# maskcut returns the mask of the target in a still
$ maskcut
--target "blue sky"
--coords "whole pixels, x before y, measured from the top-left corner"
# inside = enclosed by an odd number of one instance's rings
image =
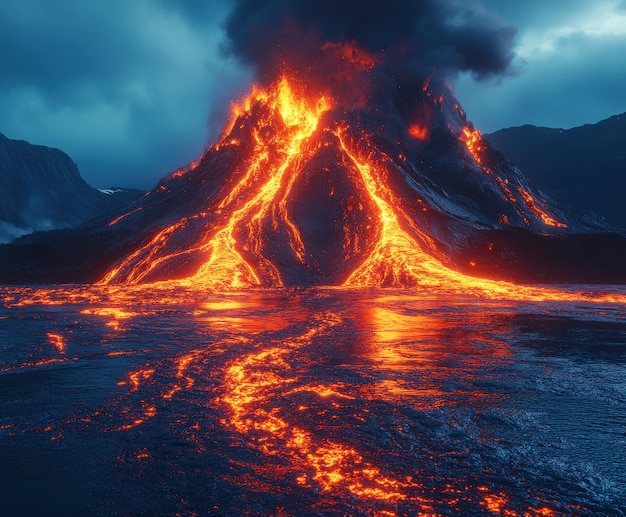
[[[232,3],[225,0],[91,0],[3,0],[0,7],[0,131],[9,137],[61,148],[75,160],[84,178],[95,187],[126,186],[150,189],[160,177],[196,158],[219,133],[231,99],[241,96],[252,82],[252,73],[221,51],[225,37],[221,27]],[[479,82],[466,73],[451,79],[457,96],[473,123],[484,132],[527,123],[565,128],[592,122],[626,111],[626,0],[529,0],[520,3],[498,0],[475,1],[477,7],[502,18],[502,22],[517,28],[514,62],[506,76]]]

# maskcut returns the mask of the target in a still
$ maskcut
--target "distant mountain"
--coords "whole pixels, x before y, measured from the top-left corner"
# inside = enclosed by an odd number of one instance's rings
[[[591,210],[602,216],[610,223],[626,229],[626,205],[624,201],[626,194],[626,113],[599,122],[567,130],[532,126],[528,125],[500,130],[484,137],[518,166],[535,185],[558,201],[574,208]]]
[[[118,188],[99,190],[91,187],[81,177],[76,165],[68,155],[57,149],[31,144],[25,141],[10,139],[0,133],[0,243],[9,242],[22,235],[34,232],[76,226],[95,217],[117,212],[140,194],[139,190]]]

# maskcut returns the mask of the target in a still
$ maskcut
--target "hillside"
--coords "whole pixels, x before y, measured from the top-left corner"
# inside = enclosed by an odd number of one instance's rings
[[[590,124],[566,130],[538,127],[529,125],[504,129],[484,136],[520,168],[535,185],[558,201],[574,208],[595,211],[610,223],[621,228],[626,228],[626,206],[623,199],[626,194],[626,114],[611,117],[596,124]]]
[[[25,141],[12,140],[0,133],[0,243],[9,242],[15,238],[28,233],[75,226],[95,217],[115,212],[127,205],[141,193],[137,190],[117,189],[98,190],[88,185],[81,176],[76,165],[68,155],[58,149],[31,144]]]

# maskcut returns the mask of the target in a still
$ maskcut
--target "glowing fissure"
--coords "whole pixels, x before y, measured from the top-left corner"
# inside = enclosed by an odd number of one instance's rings
[[[548,226],[563,228],[567,228],[567,225],[557,220],[538,206],[537,203],[530,193],[520,187],[520,193],[525,201],[528,208]]]
[[[108,226],[112,226],[117,224],[118,223],[122,220],[129,216],[142,210],[143,208],[144,207],[139,207],[131,211],[121,215],[115,218],[108,223]]]
[[[186,217],[180,221],[158,232],[152,240],[131,254],[118,266],[109,271],[102,281],[105,284],[113,283],[122,270],[130,270],[125,279],[127,283],[138,283],[146,277],[154,269],[161,263],[172,258],[172,254],[158,254],[164,249],[167,244],[169,236],[185,226],[187,222]],[[182,253],[190,253],[194,250],[187,250]]]

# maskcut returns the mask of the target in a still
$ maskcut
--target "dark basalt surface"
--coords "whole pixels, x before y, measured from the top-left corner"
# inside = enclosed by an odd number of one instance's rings
[[[626,229],[626,208],[623,201],[626,190],[626,112],[599,122],[570,129],[547,128],[528,125],[504,129],[485,136],[489,141],[520,167],[533,183],[559,201],[569,205],[594,211],[616,226]]]

